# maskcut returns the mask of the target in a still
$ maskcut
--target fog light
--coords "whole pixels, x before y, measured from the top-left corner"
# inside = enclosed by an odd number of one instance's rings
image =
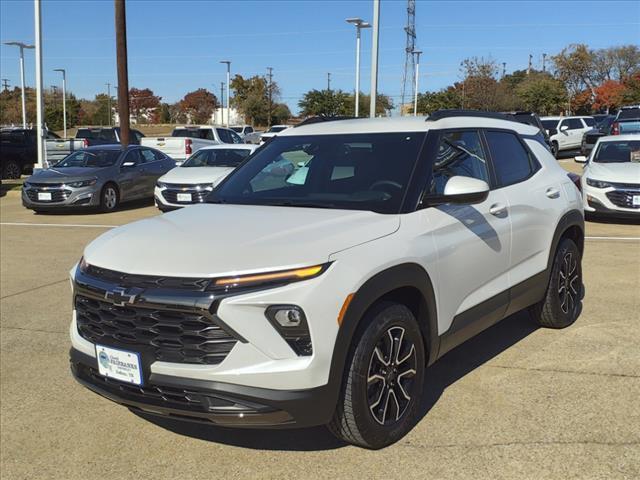
[[[289,345],[298,355],[305,356],[312,354],[312,346],[309,329],[304,311],[300,307],[293,305],[272,305],[265,310],[265,315],[272,325]]]

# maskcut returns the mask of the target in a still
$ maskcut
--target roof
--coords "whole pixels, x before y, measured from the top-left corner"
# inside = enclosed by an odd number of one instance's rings
[[[85,150],[89,151],[102,150],[121,150],[123,149],[122,145],[118,143],[119,144],[110,144],[96,145],[90,146],[84,149]],[[129,149],[139,147],[139,145],[131,144],[126,148]]]
[[[588,115],[576,115],[572,116],[548,116],[540,117],[541,120],[557,120],[574,119],[589,118],[593,118],[592,116]]]
[[[640,140],[640,132],[636,133],[617,135],[612,135],[600,137],[597,141],[602,142],[623,141],[636,140]]]
[[[217,144],[214,145],[203,147],[199,150],[215,150],[219,149],[242,150],[255,150],[259,146],[252,144]]]
[[[539,128],[517,122],[499,119],[474,116],[467,117],[463,116],[447,117],[431,122],[428,117],[420,116],[405,116],[398,117],[364,118],[322,122],[305,125],[295,128],[284,130],[278,133],[278,137],[291,136],[331,134],[413,132],[425,132],[430,129],[467,128],[495,128],[512,130],[525,135],[534,135],[539,133]]]

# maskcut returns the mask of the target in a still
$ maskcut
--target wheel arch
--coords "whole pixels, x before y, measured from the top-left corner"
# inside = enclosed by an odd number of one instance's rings
[[[563,238],[569,238],[575,242],[582,257],[584,250],[584,217],[582,212],[574,209],[569,211],[562,216],[559,221],[554,232],[549,252],[548,262],[546,272],[546,280],[545,285],[548,285],[553,264],[557,249],[560,242]]]
[[[435,294],[430,276],[423,267],[414,263],[406,263],[394,266],[380,272],[368,279],[355,293],[345,313],[334,345],[329,378],[329,384],[333,386],[332,390],[336,403],[341,389],[346,363],[354,347],[353,340],[364,325],[362,321],[368,311],[381,301],[394,301],[405,304],[415,315],[422,331],[425,344],[427,364],[429,365],[437,359],[439,344],[439,340],[437,328],[437,314]]]

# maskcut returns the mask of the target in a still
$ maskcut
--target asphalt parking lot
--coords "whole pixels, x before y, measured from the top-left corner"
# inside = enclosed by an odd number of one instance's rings
[[[142,418],[76,385],[68,370],[68,328],[71,312],[68,272],[87,243],[111,227],[159,213],[152,205],[140,205],[111,214],[69,215],[36,215],[20,206],[19,192],[11,191],[0,200],[1,285],[0,296],[1,478],[6,479],[43,478],[87,479],[100,478],[457,478],[607,479],[640,478],[640,225],[589,222],[583,263],[586,291],[583,313],[574,326],[561,331],[536,329],[524,313],[516,314],[446,355],[428,371],[424,417],[409,435],[396,444],[378,452],[342,445],[322,428],[276,431],[223,429]]]

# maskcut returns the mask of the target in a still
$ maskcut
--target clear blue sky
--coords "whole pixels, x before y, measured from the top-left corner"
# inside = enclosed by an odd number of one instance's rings
[[[274,67],[274,78],[280,85],[282,99],[296,112],[298,99],[306,90],[326,88],[328,71],[332,74],[332,87],[352,92],[354,81],[355,31],[344,18],[358,16],[371,21],[373,4],[370,0],[352,1],[154,1],[128,0],[127,6],[130,87],[150,88],[165,101],[174,102],[190,91],[203,86],[218,93],[226,72],[218,60],[232,60],[232,73],[265,75],[267,66]],[[439,89],[459,79],[459,63],[469,56],[491,57],[500,63],[506,62],[508,71],[526,68],[529,53],[534,54],[534,66],[540,67],[542,53],[554,54],[569,43],[585,43],[595,48],[640,42],[640,2],[636,1],[418,1],[416,11],[417,45],[424,52],[421,63],[421,91]],[[105,82],[116,83],[113,1],[44,1],[42,8],[44,48],[44,81],[46,86],[60,83],[60,75],[51,69],[66,68],[68,73],[68,89],[79,97],[92,98],[97,93],[106,91]],[[405,42],[406,2],[401,0],[381,0],[381,10],[379,91],[392,96],[397,103],[400,95]],[[33,1],[0,0],[0,40],[34,42]],[[12,85],[19,85],[18,48],[1,45],[0,72]],[[369,91],[371,30],[363,32],[362,91]],[[35,85],[33,51],[26,51],[27,85]]]

